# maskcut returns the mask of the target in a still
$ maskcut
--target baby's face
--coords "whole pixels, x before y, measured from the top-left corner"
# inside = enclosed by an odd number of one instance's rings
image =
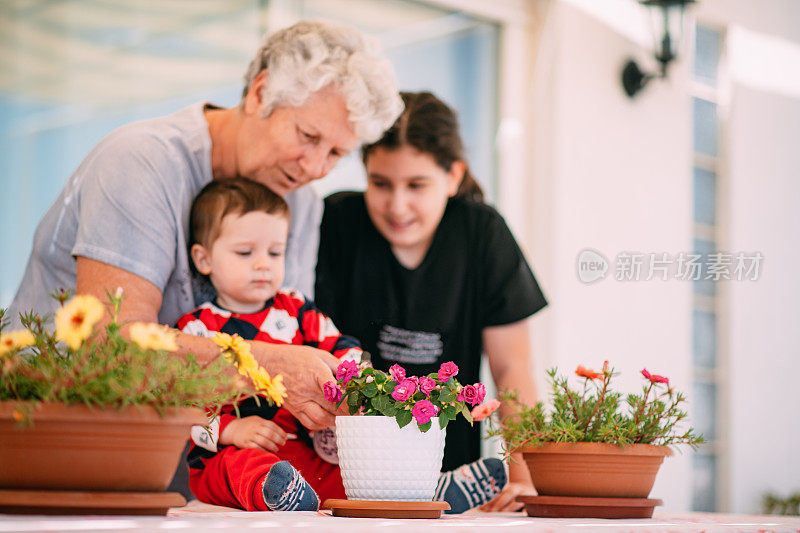
[[[209,250],[205,250],[207,257],[198,261],[194,255],[196,265],[200,272],[209,276],[218,294],[218,303],[226,309],[240,313],[251,313],[260,310],[268,299],[272,298],[281,286],[284,276],[284,258],[288,233],[288,222],[285,217],[261,212],[250,212],[244,215],[234,214],[226,215],[221,222],[220,234]]]

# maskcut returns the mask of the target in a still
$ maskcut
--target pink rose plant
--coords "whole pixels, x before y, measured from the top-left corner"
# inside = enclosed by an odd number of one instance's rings
[[[385,372],[362,363],[341,362],[336,371],[336,382],[327,382],[322,389],[327,401],[340,405],[346,402],[350,415],[387,416],[395,418],[401,428],[414,421],[422,432],[428,431],[436,417],[440,427],[445,428],[448,423],[461,415],[472,424],[473,418],[470,408],[482,402],[486,394],[485,387],[480,383],[464,387],[454,378],[458,373],[458,366],[452,362],[443,363],[438,370],[422,376],[409,376],[402,366],[394,364]]]

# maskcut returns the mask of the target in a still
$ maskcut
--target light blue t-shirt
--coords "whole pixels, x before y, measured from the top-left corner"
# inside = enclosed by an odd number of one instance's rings
[[[68,180],[60,194],[37,226],[32,249],[20,287],[9,309],[11,328],[19,327],[18,313],[33,310],[43,315],[53,313],[59,304],[47,295],[60,288],[75,290],[76,283],[76,256],[83,256],[126,270],[151,282],[162,291],[162,304],[158,317],[160,323],[173,325],[177,319],[214,295],[213,287],[200,277],[193,278],[190,272],[187,245],[190,209],[194,197],[211,179],[211,141],[203,112],[205,104],[199,103],[168,116],[129,124],[112,132],[95,146]],[[323,203],[311,187],[306,186],[285,196],[292,213],[287,247],[284,286],[298,289],[310,297],[313,293],[315,268]]]

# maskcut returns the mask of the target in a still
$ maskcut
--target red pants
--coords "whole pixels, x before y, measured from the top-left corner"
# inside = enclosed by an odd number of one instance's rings
[[[262,485],[265,477],[272,465],[286,459],[304,477],[318,495],[321,503],[329,498],[346,499],[339,467],[321,459],[312,448],[297,440],[287,440],[276,454],[259,449],[240,449],[233,446],[225,446],[214,456],[203,461],[205,465],[203,469],[190,468],[190,488],[198,500],[210,504],[238,508],[248,511],[264,511],[268,510],[264,501]],[[282,408],[272,420],[288,433],[296,433],[296,421]]]

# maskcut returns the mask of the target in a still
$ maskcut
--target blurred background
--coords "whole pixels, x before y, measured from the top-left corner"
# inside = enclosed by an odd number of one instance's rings
[[[305,18],[321,18],[349,23],[378,38],[394,65],[403,90],[433,90],[458,110],[472,170],[515,232],[551,304],[533,319],[534,367],[538,377],[555,364],[568,372],[580,363],[598,369],[607,358],[621,374],[621,389],[636,391],[641,367],[666,376],[689,396],[691,422],[710,442],[694,452],[687,449],[666,461],[652,494],[674,510],[761,512],[764,493],[786,497],[800,490],[800,413],[797,388],[800,375],[800,245],[800,0],[702,0],[689,6],[671,35],[678,52],[664,79],[653,79],[632,98],[622,88],[622,70],[631,58],[646,74],[660,71],[653,47],[662,40],[661,26],[651,20],[660,7],[627,0],[247,0],[3,0],[0,11],[0,306],[9,305],[21,278],[37,222],[88,150],[111,130],[130,121],[163,115],[203,99],[225,107],[238,104],[245,69],[263,34]],[[315,186],[323,195],[341,189],[364,189],[364,173],[355,153]],[[608,271],[588,282],[578,257],[587,249]],[[684,275],[680,258],[700,257],[698,276]],[[736,276],[737,256],[751,260],[744,275]],[[543,378],[538,381],[542,397],[547,393]]]

